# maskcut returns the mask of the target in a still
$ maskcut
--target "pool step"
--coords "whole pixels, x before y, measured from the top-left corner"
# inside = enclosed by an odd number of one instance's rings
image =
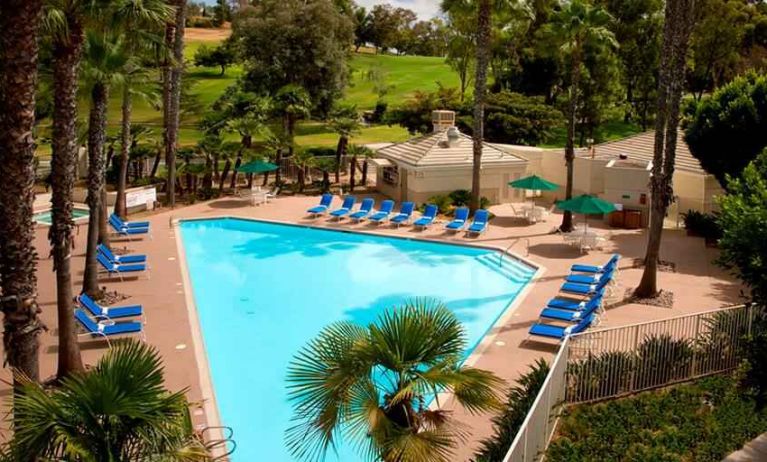
[[[496,252],[481,255],[475,258],[478,262],[495,271],[514,282],[526,282],[531,278],[535,271],[534,269],[524,266],[520,266],[519,262],[510,257],[505,256],[500,260],[500,254]]]

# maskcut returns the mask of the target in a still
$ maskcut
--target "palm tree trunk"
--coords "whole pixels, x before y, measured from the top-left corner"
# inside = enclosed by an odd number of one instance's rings
[[[353,191],[356,185],[355,183],[356,167],[356,156],[353,156],[351,160],[350,173],[350,192],[354,192]]]
[[[568,116],[567,137],[565,151],[566,173],[566,185],[565,200],[572,198],[573,190],[573,174],[575,153],[574,152],[574,142],[577,111],[577,103],[578,89],[580,77],[580,48],[576,46],[572,52],[571,65],[571,74],[570,97],[568,112]],[[563,214],[563,219],[559,229],[563,232],[570,232],[573,228],[572,212],[566,210]]]
[[[281,175],[282,153],[282,148],[277,150],[275,157],[275,162],[278,168],[275,171],[275,184],[279,185],[281,181]],[[265,172],[264,185],[266,185],[268,181],[268,172]]]
[[[121,121],[121,140],[120,161],[117,185],[117,195],[115,205],[115,214],[123,219],[127,219],[126,191],[127,187],[127,177],[129,158],[129,153],[131,145],[131,124],[132,102],[129,84],[125,83],[123,87]]]
[[[688,44],[693,22],[694,0],[680,0],[666,3],[663,45],[658,87],[657,110],[655,128],[655,141],[651,183],[651,208],[650,227],[643,274],[634,294],[639,297],[652,297],[658,293],[657,280],[657,272],[664,221],[669,204],[673,201],[673,191],[672,182],[674,169],[680,104],[683,90],[685,65]]]
[[[163,148],[158,148],[154,159],[151,171],[150,176],[151,179],[155,179],[159,168],[159,166],[163,152]]]
[[[175,207],[175,184],[176,170],[175,166],[180,110],[181,76],[183,71],[184,61],[183,51],[184,47],[185,12],[186,0],[175,0],[176,12],[175,21],[172,27],[172,33],[166,30],[166,42],[173,51],[173,64],[166,71],[164,94],[164,102],[167,106],[165,112],[165,132],[164,137],[167,174],[167,200],[170,207]]]
[[[52,195],[52,224],[49,230],[49,238],[52,248],[57,287],[58,344],[58,364],[57,377],[61,379],[72,373],[83,370],[72,311],[73,296],[71,271],[72,237],[72,210],[73,206],[72,193],[74,187],[78,148],[76,127],[77,113],[78,69],[81,56],[83,37],[82,25],[75,18],[67,17],[69,35],[68,40],[57,41],[53,47],[53,61],[54,101],[52,132],[52,173],[51,177]]]
[[[340,182],[340,178],[341,164],[342,157],[345,153],[348,142],[348,138],[343,134],[339,139],[337,145],[336,154],[335,161],[336,159],[335,174],[335,182],[338,183]]]
[[[238,173],[237,170],[240,166],[242,162],[242,149],[240,149],[237,154],[232,175],[230,182],[230,188],[232,191],[235,189],[237,180]]]
[[[106,114],[108,98],[108,87],[101,82],[94,84],[91,95],[91,108],[89,117],[88,138],[88,156],[89,164],[87,181],[88,185],[87,201],[90,212],[87,241],[85,271],[82,291],[92,297],[100,299],[101,293],[98,284],[98,264],[96,256],[99,239],[100,220],[103,214],[102,208],[103,170],[103,154],[106,123]]]
[[[476,211],[480,206],[481,187],[480,183],[481,177],[481,162],[483,142],[484,116],[484,103],[486,90],[487,70],[489,59],[489,52],[491,7],[490,0],[480,0],[478,5],[477,24],[477,53],[473,115],[473,152],[472,185],[470,208],[472,212]]]
[[[102,173],[102,184],[100,198],[101,211],[99,217],[99,231],[98,242],[106,246],[110,246],[110,239],[108,225],[108,218],[109,214],[108,207],[108,201],[106,185],[104,181],[105,178]]]
[[[41,0],[10,0],[0,8],[0,78],[0,169],[4,183],[0,191],[0,285],[2,295],[0,299],[4,320],[3,342],[8,365],[35,381],[39,381],[39,335],[43,327],[38,318],[36,266],[37,255],[33,243],[34,239],[33,212],[35,171],[34,166],[35,141],[32,135],[35,119],[35,96],[37,80],[38,45],[37,40],[42,4]]]
[[[223,170],[220,177],[219,184],[219,191],[223,194],[224,185],[227,177],[229,173],[231,166],[231,162],[230,158],[227,158],[224,165]]]
[[[368,161],[366,158],[363,162],[362,169],[362,174],[361,183],[365,188],[367,184],[368,166]]]

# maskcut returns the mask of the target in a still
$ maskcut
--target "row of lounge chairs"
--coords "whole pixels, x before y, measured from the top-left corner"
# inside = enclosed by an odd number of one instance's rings
[[[109,337],[127,334],[139,334],[144,341],[144,311],[142,305],[131,305],[110,307],[99,304],[86,294],[77,296],[77,306],[74,310],[74,317],[82,327],[84,331],[80,336],[99,337],[106,339],[109,345]],[[102,270],[110,275],[117,275],[122,280],[125,274],[146,272],[149,276],[149,267],[147,256],[139,254],[117,255],[106,245],[100,244],[97,248],[97,260]],[[136,222],[125,222],[115,214],[111,214],[108,221],[114,232],[118,235],[130,238],[136,235],[150,235],[150,225],[148,221]]]
[[[415,202],[407,201],[402,203],[399,212],[394,211],[395,202],[391,200],[383,200],[379,208],[375,209],[375,199],[365,197],[355,211],[356,200],[354,196],[346,196],[339,208],[331,210],[333,195],[324,193],[319,204],[307,210],[308,214],[315,218],[326,214],[332,219],[339,221],[346,217],[351,221],[357,223],[367,219],[370,223],[379,224],[387,222],[396,227],[405,224],[411,224],[418,229],[425,229],[435,223],[439,208],[434,204],[426,204],[424,211],[419,218],[414,218]],[[454,218],[444,226],[446,231],[453,232],[459,232],[465,230],[467,234],[480,234],[487,230],[489,219],[489,211],[482,209],[476,211],[472,223],[467,227],[469,223],[469,209],[465,207],[460,207],[455,210]]]
[[[571,266],[571,273],[566,278],[560,289],[562,295],[551,299],[539,314],[540,321],[532,325],[529,331],[529,335],[562,340],[569,335],[582,332],[593,324],[602,310],[605,294],[608,289],[609,284],[614,283],[617,270],[617,265],[620,258],[619,254],[614,254],[606,264],[598,266],[576,264]]]

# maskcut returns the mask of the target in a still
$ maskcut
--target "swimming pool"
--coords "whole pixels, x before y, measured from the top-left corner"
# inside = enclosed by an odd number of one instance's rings
[[[38,223],[48,225],[52,225],[52,213],[51,209],[46,211],[38,212],[33,215],[33,220]],[[83,221],[88,218],[89,214],[89,210],[77,208],[72,208],[72,219],[75,221]]]
[[[339,319],[365,323],[373,322],[383,310],[417,296],[437,297],[446,303],[465,326],[473,348],[531,279],[536,269],[511,258],[503,258],[500,266],[498,251],[474,247],[453,245],[239,219],[181,221],[180,229],[195,302],[222,424],[233,428],[238,447],[232,459],[237,462],[293,460],[284,446],[284,432],[293,412],[287,400],[285,380],[288,363],[296,352],[325,326]],[[360,461],[350,445],[342,445],[337,456],[329,454],[328,460]]]

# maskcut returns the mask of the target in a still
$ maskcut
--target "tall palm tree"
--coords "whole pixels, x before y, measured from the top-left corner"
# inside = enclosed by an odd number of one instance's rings
[[[548,27],[550,36],[568,58],[569,87],[569,99],[567,113],[568,120],[565,153],[566,169],[567,173],[565,198],[569,200],[572,196],[573,185],[574,143],[581,71],[585,47],[596,47],[615,46],[616,42],[613,34],[607,27],[612,18],[606,11],[599,7],[591,5],[584,0],[574,0],[570,2],[562,4],[561,8],[553,17]],[[563,215],[563,220],[559,228],[565,232],[571,231],[573,227],[572,212],[566,211]]]
[[[238,133],[241,139],[241,148],[238,150],[234,166],[234,172],[230,184],[230,189],[235,189],[237,178],[237,170],[242,162],[244,151],[251,149],[253,137],[259,134],[263,134],[267,129],[266,125],[267,115],[269,111],[269,101],[266,99],[258,99],[246,113],[241,116],[230,119],[226,122],[226,130]]]
[[[108,101],[112,84],[123,80],[122,71],[132,59],[126,49],[122,36],[113,34],[106,28],[97,27],[86,31],[84,54],[84,77],[90,88],[90,106],[88,126],[88,188],[87,201],[90,211],[89,216],[85,268],[82,291],[95,298],[100,298],[101,292],[98,283],[97,245],[101,242],[107,244],[100,232],[100,223],[106,221],[106,205],[102,200],[104,195],[105,169],[104,149],[105,145]],[[106,19],[102,16],[101,21]]]
[[[42,7],[42,0],[10,0],[0,4],[0,62],[0,170],[4,183],[0,190],[0,298],[4,326],[3,340],[8,364],[36,382],[39,378],[38,355],[41,325],[38,319],[36,264],[36,252],[34,246],[33,208],[35,171],[34,166],[35,142],[33,136],[35,117],[35,96],[37,84],[38,36]]]
[[[49,229],[49,238],[52,248],[54,270],[56,274],[58,331],[58,378],[62,378],[73,372],[83,370],[71,307],[73,297],[71,272],[73,191],[78,148],[77,127],[77,97],[79,82],[78,78],[84,38],[84,27],[89,18],[104,5],[102,0],[47,0],[44,6],[44,26],[51,36],[53,63],[53,87],[54,103],[52,119],[52,157],[51,161],[52,223]]]
[[[447,461],[463,437],[449,411],[429,406],[439,393],[450,393],[458,404],[473,413],[497,408],[503,381],[490,372],[463,365],[461,361],[468,347],[465,330],[454,314],[436,300],[417,299],[381,315],[374,324],[362,326],[349,322],[338,322],[326,328],[294,357],[288,372],[289,399],[293,402],[295,425],[286,432],[288,448],[299,459],[320,459],[341,435],[355,441],[368,458],[387,462],[402,461]]]
[[[176,162],[176,153],[178,140],[181,94],[181,80],[184,67],[184,39],[186,0],[168,0],[175,8],[175,14],[174,21],[166,24],[165,42],[167,47],[172,50],[172,59],[166,61],[167,63],[163,70],[163,114],[165,155],[167,174],[166,186],[167,202],[171,207],[175,207]]]
[[[329,123],[330,128],[339,135],[339,138],[336,151],[336,155],[337,169],[335,173],[335,182],[339,183],[339,179],[343,155],[345,156],[350,138],[359,132],[360,128],[360,124],[355,106],[344,106],[335,111]]]
[[[311,100],[307,91],[299,85],[292,84],[288,84],[279,89],[273,98],[274,108],[282,120],[283,131],[289,143],[288,150],[288,156],[292,156],[294,143],[296,123],[301,118],[308,116],[311,106]],[[282,157],[282,150],[277,150],[276,164],[279,165]],[[281,177],[279,168],[275,173],[277,181],[279,184]]]
[[[113,8],[112,21],[112,27],[119,28],[122,34],[126,49],[129,54],[139,54],[148,49],[155,50],[162,50],[164,54],[162,37],[160,33],[163,24],[170,21],[175,11],[163,0],[118,0]],[[115,213],[123,218],[127,218],[126,196],[128,163],[131,140],[132,97],[138,83],[146,81],[147,74],[144,68],[138,60],[131,60],[122,71],[125,78],[123,82],[121,112],[121,134],[120,167],[117,184],[117,194],[115,206]]]
[[[684,87],[685,69],[689,40],[694,20],[695,0],[666,1],[663,43],[658,85],[657,108],[655,127],[655,139],[651,181],[651,210],[650,227],[643,274],[635,293],[637,297],[650,297],[657,294],[657,269],[664,221],[668,207],[673,200],[673,191],[672,182],[675,164],[677,133],[680,117],[679,113],[681,99]]]
[[[107,351],[94,368],[86,372],[74,373],[61,381],[60,387],[48,389],[30,381],[24,384],[14,403],[14,412],[21,424],[16,430],[11,445],[11,450],[23,460],[31,454],[49,460],[125,461],[131,460],[211,461],[199,439],[194,436],[184,391],[172,393],[164,389],[164,374],[158,351],[141,341],[122,341]]]

